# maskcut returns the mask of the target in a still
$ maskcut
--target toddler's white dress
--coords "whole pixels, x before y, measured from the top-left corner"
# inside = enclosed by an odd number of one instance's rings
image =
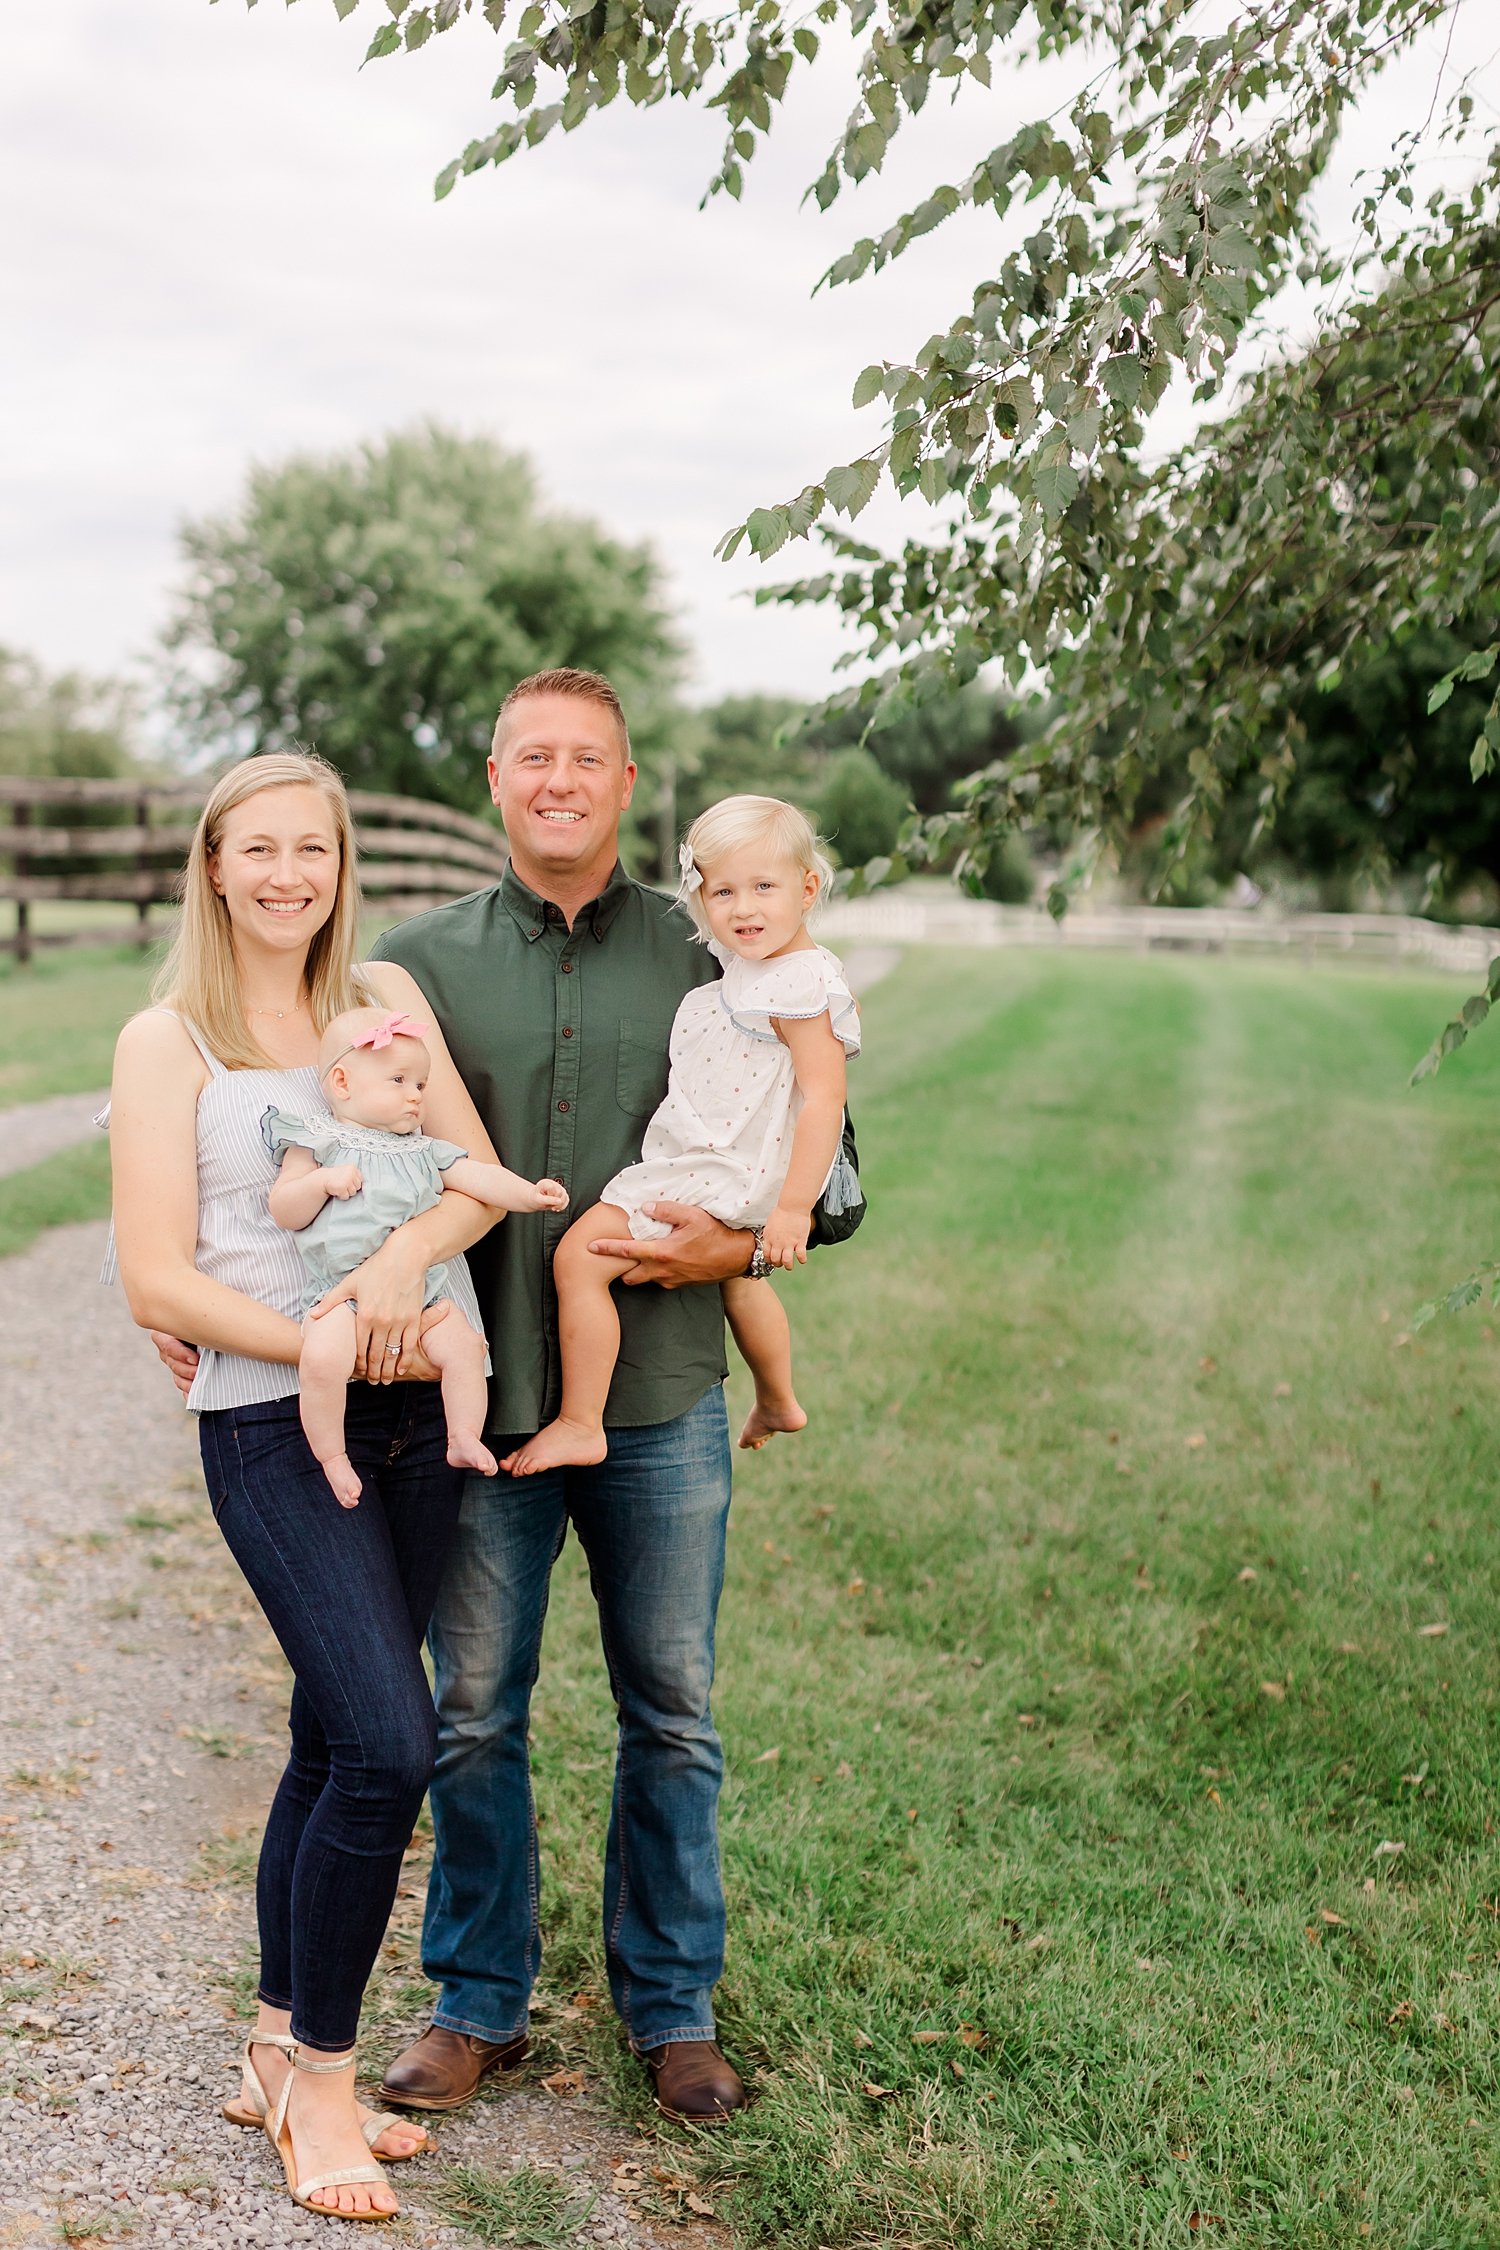
[[[670,1073],[667,1094],[646,1128],[640,1161],[613,1177],[598,1199],[625,1211],[632,1237],[643,1239],[669,1234],[669,1226],[644,1214],[641,1206],[661,1199],[699,1207],[733,1228],[762,1225],[775,1207],[790,1163],[795,1126],[803,1102],[790,1051],[772,1029],[772,1019],[810,1019],[826,1013],[849,1057],[860,1050],[859,1017],[839,959],[818,945],[764,962],[751,962],[709,941],[724,970],[722,979],[689,992],[678,1007],[670,1039]],[[849,1169],[840,1156],[823,1186],[831,1195],[836,1177]]]

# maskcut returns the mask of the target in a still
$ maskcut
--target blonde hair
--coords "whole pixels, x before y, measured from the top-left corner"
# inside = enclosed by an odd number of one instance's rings
[[[759,795],[743,794],[726,798],[699,815],[688,828],[682,847],[684,880],[678,895],[693,917],[700,937],[708,937],[709,925],[702,903],[701,885],[690,885],[685,878],[695,869],[702,879],[711,867],[732,852],[760,845],[818,879],[818,894],[809,916],[826,900],[834,879],[834,868],[812,824],[798,808],[786,801]]]
[[[152,1001],[175,1006],[197,1030],[214,1056],[229,1069],[276,1067],[248,1029],[227,906],[212,882],[211,864],[221,847],[227,815],[266,790],[296,786],[314,789],[331,813],[340,858],[332,911],[310,943],[302,979],[314,1028],[321,1033],[336,1016],[352,1007],[374,1004],[374,995],[353,968],[361,908],[353,824],[344,782],[332,766],[311,752],[285,752],[252,757],[233,766],[215,783],[199,818],[181,880],[181,918],[169,955],[153,984]]]

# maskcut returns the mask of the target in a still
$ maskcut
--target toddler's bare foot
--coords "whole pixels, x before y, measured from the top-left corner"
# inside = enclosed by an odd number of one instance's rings
[[[328,1482],[341,1506],[352,1508],[357,1505],[363,1486],[345,1453],[329,1458],[322,1463]]]
[[[477,1471],[487,1477],[498,1474],[498,1465],[494,1456],[484,1444],[477,1432],[449,1429],[446,1457],[449,1465]]]
[[[774,1434],[799,1432],[807,1423],[808,1416],[793,1397],[784,1401],[768,1404],[757,1401],[744,1424],[737,1444],[743,1449],[760,1449]]]
[[[586,1425],[559,1417],[525,1445],[501,1462],[501,1467],[514,1476],[522,1476],[565,1465],[590,1465],[604,1460],[607,1453],[607,1440],[602,1427]]]

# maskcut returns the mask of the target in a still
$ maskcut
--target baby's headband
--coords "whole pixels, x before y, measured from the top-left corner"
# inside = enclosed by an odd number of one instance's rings
[[[360,1033],[324,1067],[323,1076],[348,1054],[359,1049],[380,1050],[390,1046],[397,1037],[424,1039],[428,1026],[401,1011],[392,1011],[375,1024]]]

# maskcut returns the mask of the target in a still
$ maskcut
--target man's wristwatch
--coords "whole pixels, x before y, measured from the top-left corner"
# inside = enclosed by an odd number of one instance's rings
[[[746,1272],[746,1278],[761,1280],[768,1279],[772,1271],[764,1250],[765,1227],[761,1225],[752,1228],[754,1247]]]

